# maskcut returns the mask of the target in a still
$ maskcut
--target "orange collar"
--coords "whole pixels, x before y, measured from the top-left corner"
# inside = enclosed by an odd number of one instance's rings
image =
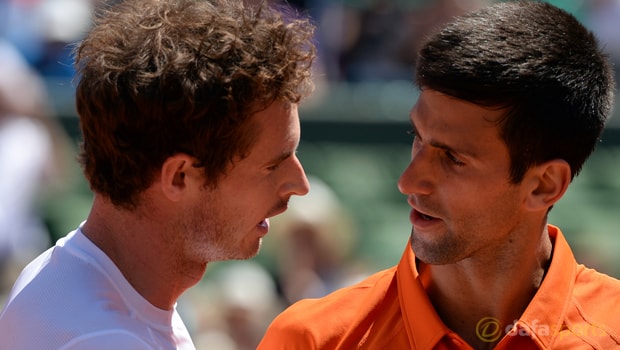
[[[511,335],[529,335],[530,339],[540,348],[548,348],[553,345],[554,339],[563,323],[574,285],[576,261],[567,242],[558,228],[548,224],[548,232],[554,247],[550,265],[546,275],[539,289],[521,317],[511,331]],[[458,341],[458,337],[442,322],[432,305],[420,280],[420,276],[416,266],[416,258],[411,248],[408,244],[396,272],[397,276],[398,294],[405,326],[410,343],[414,349],[429,350],[434,348],[445,336],[449,336],[454,341]],[[498,344],[498,348],[506,341],[510,341],[510,334]]]

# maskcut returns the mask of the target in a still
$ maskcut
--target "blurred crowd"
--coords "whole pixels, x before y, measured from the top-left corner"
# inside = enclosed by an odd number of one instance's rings
[[[54,94],[50,80],[71,84],[74,72],[71,55],[72,45],[89,29],[92,12],[117,0],[0,0],[0,301],[24,264],[49,246],[56,237],[40,211],[42,203],[52,203],[76,180],[75,143],[58,122],[51,98]],[[198,347],[237,350],[254,349],[264,330],[273,317],[290,303],[306,297],[318,297],[363,278],[373,269],[354,257],[358,239],[356,224],[332,190],[318,178],[312,178],[312,190],[308,196],[292,199],[289,211],[272,220],[273,233],[267,238],[259,260],[223,263],[207,271],[205,282],[190,290],[180,303],[180,311],[185,314]],[[379,82],[396,80],[411,81],[418,42],[433,28],[454,16],[486,5],[493,0],[297,0],[288,2],[312,16],[318,26],[316,37],[320,59],[317,65],[317,94],[322,94],[333,83]],[[620,68],[620,0],[556,0],[551,2],[573,13],[597,34],[616,64]],[[69,226],[76,227],[80,222],[70,222]]]
[[[311,16],[318,26],[317,37],[320,53],[320,76],[329,81],[344,81],[351,82],[402,79],[409,80],[418,42],[431,30],[456,15],[484,6],[498,0],[336,0],[289,0],[288,3]],[[120,0],[0,0],[0,37],[15,45],[30,65],[44,76],[73,76],[71,44],[79,40],[90,24],[90,15],[95,11]],[[598,35],[615,61],[620,62],[620,0],[547,0],[552,3],[574,14]],[[266,0],[276,2],[285,0]]]

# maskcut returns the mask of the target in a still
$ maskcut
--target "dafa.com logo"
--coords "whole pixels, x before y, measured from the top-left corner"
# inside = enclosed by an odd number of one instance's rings
[[[504,327],[501,324],[495,317],[484,317],[477,322],[476,329],[476,335],[481,341],[492,343],[497,341],[505,335],[510,336],[525,336],[529,337],[532,333],[542,336],[556,335],[563,336],[573,335],[576,336],[604,336],[606,335],[602,328],[595,325],[577,325],[569,329],[558,325],[548,325],[535,320],[527,325],[516,320],[512,323]]]

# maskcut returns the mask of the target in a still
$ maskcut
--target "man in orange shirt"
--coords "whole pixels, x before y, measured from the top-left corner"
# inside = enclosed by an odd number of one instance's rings
[[[399,265],[323,298],[298,302],[275,319],[258,349],[579,349],[620,349],[620,281],[578,264],[559,228],[547,223],[548,212],[562,196],[596,146],[612,106],[614,85],[612,70],[596,39],[573,16],[551,5],[538,2],[503,2],[457,19],[423,43],[417,62],[416,81],[422,93],[410,114],[414,137],[411,160],[397,184],[412,208],[410,219],[414,229]]]

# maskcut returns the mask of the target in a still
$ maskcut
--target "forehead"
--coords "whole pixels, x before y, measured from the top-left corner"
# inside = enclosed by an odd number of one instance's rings
[[[503,109],[480,106],[470,102],[453,97],[431,89],[425,89],[420,92],[419,97],[411,112],[412,121],[418,119],[422,122],[432,123],[435,127],[462,124],[461,127],[484,128],[491,128],[498,129],[499,123],[505,112]]]
[[[487,108],[463,100],[457,99],[434,90],[426,89],[421,91],[420,95],[410,114],[411,121],[418,135],[424,140],[433,141],[462,149],[466,149],[470,152],[474,153],[487,146],[491,143],[503,143],[500,137],[499,122],[506,111],[499,109]]]
[[[254,134],[254,139],[248,153],[250,158],[254,156],[263,156],[267,157],[276,152],[285,152],[293,150],[297,147],[300,137],[300,130],[297,105],[277,101],[273,103],[268,107],[252,115],[249,125]]]
[[[251,117],[258,136],[264,142],[277,144],[283,141],[295,142],[299,138],[300,134],[299,121],[297,105],[278,101],[276,101],[265,109],[256,113]]]

